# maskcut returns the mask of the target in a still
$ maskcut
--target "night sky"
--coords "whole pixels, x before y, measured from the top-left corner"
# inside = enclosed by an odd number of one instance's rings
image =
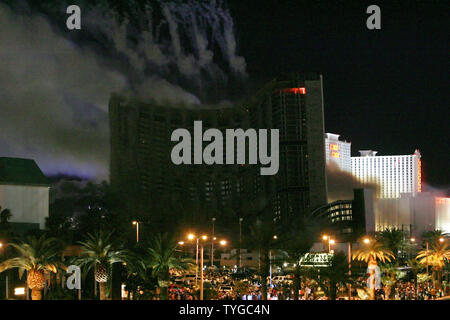
[[[223,1],[176,1],[136,0],[70,0],[26,1],[0,0],[0,156],[33,158],[47,175],[60,173],[107,180],[109,173],[108,101],[111,92],[130,92],[148,95],[152,99],[169,99],[178,102],[206,101],[209,93],[224,93],[215,103],[236,100],[228,86],[247,96],[283,72],[315,71],[324,74],[325,129],[351,142],[354,157],[362,149],[378,150],[379,155],[412,154],[416,148],[422,152],[424,182],[429,185],[449,191],[448,105],[449,97],[448,82],[449,58],[448,51],[449,12],[448,1],[289,1],[258,1],[228,0],[226,6],[229,11],[222,11]],[[68,4],[80,4],[82,11],[82,31],[68,31],[65,22]],[[371,3],[381,6],[381,30],[368,30],[366,9]],[[144,2],[156,8],[151,15],[153,28],[144,23],[150,14],[141,10]],[[206,47],[193,46],[195,37],[202,37]],[[124,24],[112,17],[128,16],[131,21]],[[170,2],[170,18],[160,8]],[[192,15],[203,21],[193,26]]]
[[[327,132],[337,133],[352,143],[352,152],[355,157],[361,149],[379,150],[379,155],[412,154],[417,147],[422,155],[425,182],[435,187],[449,188],[449,141],[448,137],[449,117],[448,107],[449,95],[449,49],[448,45],[449,17],[448,3],[436,1],[394,1],[384,2],[326,1],[279,1],[229,1],[234,19],[239,53],[246,58],[248,72],[252,78],[262,82],[269,80],[284,71],[320,71],[324,77],[325,128]],[[378,4],[381,9],[381,30],[367,30],[366,25],[366,7],[371,4]]]

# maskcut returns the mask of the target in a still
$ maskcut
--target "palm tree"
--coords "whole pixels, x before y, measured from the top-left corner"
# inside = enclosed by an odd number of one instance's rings
[[[369,240],[367,244],[367,242],[360,248],[354,252],[353,257],[354,260],[363,261],[369,264],[367,266],[376,266],[378,265],[377,261],[386,262],[386,261],[391,262],[391,259],[395,259],[395,256],[392,251],[384,247],[383,243],[379,241],[375,240]],[[370,290],[371,299],[374,299],[375,295],[375,289],[373,286]]]
[[[64,268],[63,263],[57,259],[61,256],[62,248],[58,240],[54,238],[47,238],[44,236],[39,237],[41,238],[29,237],[25,242],[15,243],[11,243],[8,245],[17,250],[19,256],[6,260],[0,264],[0,272],[14,268],[18,268],[20,277],[21,277],[24,271],[27,271],[27,282],[28,286],[32,291],[32,300],[42,300],[42,290],[45,286],[45,272],[51,272],[56,273],[59,268]]]
[[[12,216],[12,214],[10,210],[8,209],[3,209],[3,211],[1,205],[0,207],[0,223],[3,224],[7,224],[10,219]]]
[[[149,255],[145,262],[145,266],[150,269],[153,277],[157,278],[158,282],[158,287],[161,293],[162,299],[167,299],[167,291],[170,278],[170,271],[175,270],[185,270],[193,266],[187,260],[179,258],[175,256],[177,245],[177,241],[166,234],[158,234],[154,237],[150,248],[146,249]]]
[[[377,261],[385,262],[386,261],[391,262],[391,259],[395,261],[395,256],[390,249],[386,248],[380,241],[373,240],[366,244],[365,244],[360,248],[353,253],[353,260],[363,261],[369,264],[377,265]]]
[[[407,262],[407,264],[411,269],[413,276],[414,280],[414,284],[416,295],[417,293],[418,275],[421,270],[423,267],[423,265],[415,259],[409,259]]]
[[[425,243],[428,242],[430,245],[438,243],[440,238],[446,238],[450,235],[441,230],[433,230],[431,231],[427,231],[423,233],[423,236],[422,236]]]
[[[80,267],[82,266],[86,266],[84,272],[85,274],[94,267],[94,275],[95,281],[99,283],[100,293],[100,300],[107,300],[107,283],[110,277],[112,266],[114,263],[127,262],[128,252],[115,247],[111,239],[112,233],[106,233],[100,231],[94,235],[89,233],[87,236],[87,240],[79,242],[81,246],[81,255],[75,259],[75,263],[78,263]]]
[[[400,250],[404,247],[405,243],[405,235],[404,231],[394,228],[392,229],[387,229],[377,233],[376,235],[376,239],[382,243],[384,247],[390,250],[394,255],[397,260],[398,260]]]
[[[349,284],[353,284],[354,282],[351,277],[348,273],[348,265],[347,256],[342,252],[336,252],[333,256],[328,267],[321,268],[319,273],[317,269],[314,273],[316,279],[320,285],[320,286],[324,288],[326,295],[332,300],[336,299],[337,292],[337,288],[340,286],[346,287]]]
[[[261,279],[261,287],[262,299],[265,300],[267,299],[267,280],[266,280],[270,273],[270,263],[269,254],[271,250],[275,248],[277,240],[273,237],[277,234],[273,219],[269,218],[259,217],[250,228],[250,231],[248,235],[247,242],[249,248],[257,250],[259,253],[259,275]]]
[[[387,264],[383,264],[381,268],[382,272],[382,276],[381,279],[383,286],[384,284],[385,299],[388,300],[390,299],[392,288],[395,287],[399,280],[405,277],[407,272],[397,269],[396,265],[395,265],[388,263]]]
[[[294,299],[298,300],[301,283],[302,274],[304,273],[300,264],[300,260],[305,254],[309,252],[314,243],[319,238],[321,230],[326,227],[326,221],[323,217],[310,214],[306,215],[302,215],[293,221],[291,219],[288,231],[283,233],[283,246],[287,254],[287,262],[293,267],[287,268],[287,271],[292,271],[294,275]]]
[[[441,286],[441,275],[442,271],[446,264],[450,259],[450,251],[449,246],[447,242],[439,242],[431,244],[431,249],[427,251],[428,250],[423,250],[419,252],[416,258],[422,264],[429,264],[433,269],[433,277],[434,281],[438,280],[438,288],[442,287]]]

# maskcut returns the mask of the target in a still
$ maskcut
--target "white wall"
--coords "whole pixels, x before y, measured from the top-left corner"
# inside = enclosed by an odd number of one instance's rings
[[[45,218],[48,217],[49,207],[49,188],[44,186],[28,186],[6,185],[0,185],[0,206],[4,209],[8,209],[11,211],[12,215],[10,222],[30,223],[39,223],[42,230],[45,226]]]

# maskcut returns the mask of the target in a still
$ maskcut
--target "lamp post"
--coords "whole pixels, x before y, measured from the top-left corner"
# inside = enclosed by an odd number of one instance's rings
[[[200,236],[202,237],[197,237],[193,234],[189,234],[188,237],[189,240],[193,240],[196,239],[197,253],[197,257],[196,261],[197,265],[196,272],[196,283],[197,285],[198,269],[198,248],[200,243],[200,280],[201,278],[200,287],[200,300],[203,300],[204,282],[204,275],[203,271],[204,267],[204,249],[203,242],[199,242],[199,240],[201,240],[205,241],[209,238],[205,235]],[[226,245],[226,241],[221,239],[220,244],[222,245]]]
[[[243,267],[242,266],[242,256],[241,252],[242,236],[242,224],[243,218],[239,218],[239,229],[240,227],[239,236],[239,268]]]
[[[348,244],[348,274],[350,278],[351,276],[351,266],[352,256],[351,258],[352,252],[351,254],[352,250],[351,241],[349,241]],[[348,294],[349,300],[351,300],[352,294],[352,290],[351,283],[349,283],[348,288]]]
[[[328,242],[328,253],[332,252],[331,251],[331,245],[334,244],[335,244],[335,240],[333,239],[331,239],[331,237],[327,235],[324,235],[322,238],[323,240]]]
[[[375,298],[375,282],[376,284],[375,277],[375,270],[372,269],[370,275],[368,279],[369,283],[368,287],[369,287],[370,296],[370,300],[374,300]],[[371,240],[368,238],[364,238],[363,241],[363,243],[367,245],[370,244]],[[371,264],[371,260],[369,260],[368,264],[368,268]]]
[[[269,249],[269,284],[271,288],[272,286],[272,258],[271,251],[273,250]],[[273,238],[275,240],[279,239],[278,238],[277,235],[274,235]]]
[[[141,223],[137,221],[133,221],[132,224],[136,226],[136,240],[138,244],[139,241],[139,223]]]
[[[415,238],[413,237],[411,238],[410,239],[411,247],[409,251],[409,259],[411,259],[412,253],[413,250],[412,245],[415,244]]]
[[[212,230],[211,247],[210,257],[211,263],[211,267],[215,266],[214,265],[214,241],[217,239],[214,237],[215,229],[215,223],[216,219],[214,216],[212,219]]]
[[[8,279],[8,275],[5,271],[5,296],[7,300],[9,297]],[[3,244],[4,243],[0,242],[0,250],[4,249],[3,248]]]
[[[188,240],[192,240],[196,239],[196,272],[195,281],[195,285],[197,285],[198,271],[198,258],[199,250],[198,252],[199,244],[199,238],[195,238],[197,237],[195,235],[191,233],[192,234],[188,234]]]

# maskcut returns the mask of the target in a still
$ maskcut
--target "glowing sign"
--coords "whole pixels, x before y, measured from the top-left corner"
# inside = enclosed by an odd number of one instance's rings
[[[306,94],[306,89],[305,87],[301,87],[299,88],[286,88],[282,90],[280,90],[280,93],[285,92],[283,93],[298,94],[302,94],[302,95]]]
[[[329,149],[331,150],[338,151],[339,149],[339,148],[338,144],[329,144]]]
[[[25,288],[23,287],[18,287],[14,289],[14,294],[17,295],[24,295],[25,293]]]
[[[421,192],[422,190],[421,175],[422,175],[421,172],[421,161],[419,158],[418,163],[418,177],[417,175],[418,183],[418,192]]]
[[[330,266],[331,260],[333,256],[333,254],[327,253],[307,253],[301,258],[300,259],[300,265],[306,267],[326,267]]]
[[[332,153],[331,151],[331,157],[337,158],[341,157],[340,156],[339,152],[337,152],[333,151]]]

